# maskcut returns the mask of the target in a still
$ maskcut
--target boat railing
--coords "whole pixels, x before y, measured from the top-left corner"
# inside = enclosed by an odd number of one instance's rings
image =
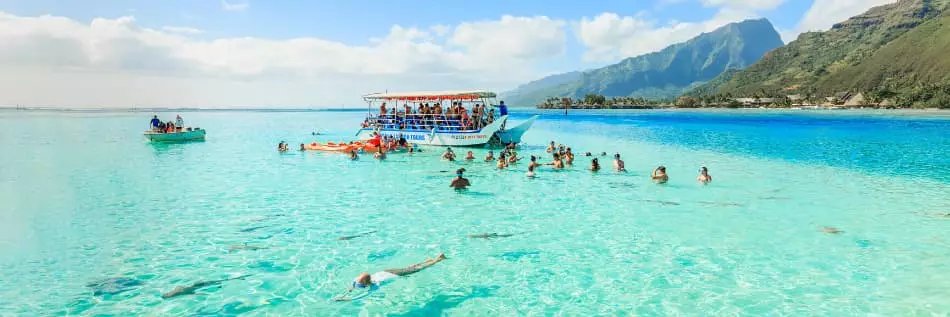
[[[438,132],[477,132],[490,123],[483,118],[476,118],[454,114],[414,114],[396,113],[398,114],[376,115],[368,115],[364,124],[364,128],[381,128],[391,130],[418,131],[430,131],[434,128]]]

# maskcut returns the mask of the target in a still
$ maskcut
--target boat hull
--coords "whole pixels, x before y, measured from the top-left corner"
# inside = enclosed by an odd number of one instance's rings
[[[478,131],[468,132],[451,132],[412,130],[402,130],[380,129],[365,128],[360,130],[357,134],[357,138],[364,141],[373,138],[373,133],[375,132],[387,137],[391,136],[397,139],[401,137],[406,139],[408,143],[414,144],[436,146],[480,146],[488,143],[496,132],[498,132],[507,120],[507,116],[504,116]]]
[[[530,128],[539,116],[536,115],[523,122],[514,127],[499,131],[496,134],[499,140],[503,143],[519,143],[522,141],[522,137]]]
[[[148,131],[143,134],[152,142],[177,142],[196,141],[205,140],[206,130],[194,130],[192,131],[186,131],[171,133],[159,133]]]

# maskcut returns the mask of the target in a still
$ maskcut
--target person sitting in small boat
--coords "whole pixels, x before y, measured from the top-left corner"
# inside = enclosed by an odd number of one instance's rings
[[[700,175],[696,178],[698,179],[696,180],[705,185],[712,181],[712,177],[708,174],[708,170],[704,165],[700,170]]]
[[[467,161],[473,161],[475,159],[474,154],[472,151],[468,151],[466,156],[465,159]]]
[[[175,131],[175,126],[173,122],[170,121],[166,123],[166,133],[174,133]]]
[[[496,165],[498,169],[503,169],[507,167],[508,167],[508,161],[506,156],[503,152],[499,157]]]
[[[455,159],[455,155],[453,151],[450,147],[448,147],[441,157],[442,159],[450,161],[454,161]]]
[[[349,158],[352,160],[357,160],[359,157],[356,150],[351,150],[349,153]]]
[[[150,125],[154,133],[155,132],[162,131],[160,127],[162,124],[161,120],[159,120],[156,114],[150,121]]]
[[[546,152],[549,153],[553,153],[556,148],[555,143],[555,141],[551,141],[549,146],[546,148]]]
[[[551,165],[556,169],[560,169],[564,168],[564,164],[562,160],[560,155],[558,153],[554,153],[553,156],[553,161],[544,165]]]
[[[451,187],[458,190],[462,189],[466,189],[467,187],[471,185],[470,181],[462,176],[465,171],[465,170],[466,169],[462,168],[456,171],[456,175],[457,177],[450,183],[450,187]]]
[[[591,166],[589,169],[590,171],[595,172],[599,171],[601,167],[600,168],[599,162],[597,158],[593,158],[591,162]]]
[[[382,148],[377,148],[377,152],[374,153],[374,158],[378,160],[382,160],[386,158],[386,155]]]
[[[619,153],[615,153],[614,158],[614,170],[618,172],[626,172],[625,167],[624,161],[620,159],[620,155]]]
[[[494,154],[493,151],[490,150],[484,160],[487,162],[491,162],[495,160]]]
[[[337,301],[350,301],[364,297],[376,290],[386,281],[399,277],[407,276],[421,271],[447,258],[444,253],[440,253],[435,259],[428,259],[424,261],[404,268],[388,269],[371,274],[364,272],[359,275],[352,283],[350,287],[342,294],[333,300]],[[356,289],[367,289],[366,293],[353,297],[345,297]]]
[[[663,166],[658,166],[653,172],[651,178],[659,184],[663,184],[668,182],[669,177],[666,173],[666,168]]]

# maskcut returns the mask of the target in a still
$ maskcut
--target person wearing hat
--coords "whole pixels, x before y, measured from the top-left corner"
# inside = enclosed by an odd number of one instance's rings
[[[656,181],[659,184],[663,184],[667,182],[668,182],[668,176],[666,173],[666,168],[663,166],[659,166],[653,171],[652,176],[652,180]]]
[[[456,171],[457,178],[453,179],[450,185],[450,187],[451,187],[457,190],[464,189],[471,185],[471,184],[469,180],[463,177],[463,172],[466,170],[463,168],[461,168]]]

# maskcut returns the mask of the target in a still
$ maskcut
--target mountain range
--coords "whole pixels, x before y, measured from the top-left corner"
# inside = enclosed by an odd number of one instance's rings
[[[803,33],[794,41],[767,54],[761,60],[744,70],[725,72],[717,78],[687,92],[691,96],[724,98],[761,96],[769,97],[799,94],[808,100],[843,93],[864,93],[872,103],[890,99],[898,107],[950,107],[950,0],[901,0],[894,3],[880,6],[835,25],[829,31]]]
[[[784,44],[771,23],[766,18],[729,24],[708,33],[704,33],[685,42],[672,45],[661,51],[624,59],[618,63],[587,71],[578,71],[553,75],[522,85],[515,89],[501,94],[508,104],[523,106],[533,106],[551,97],[568,97],[579,99],[590,93],[611,97],[639,97],[653,99],[673,99],[686,90],[711,80],[728,70],[745,68],[758,60],[768,52]]]

